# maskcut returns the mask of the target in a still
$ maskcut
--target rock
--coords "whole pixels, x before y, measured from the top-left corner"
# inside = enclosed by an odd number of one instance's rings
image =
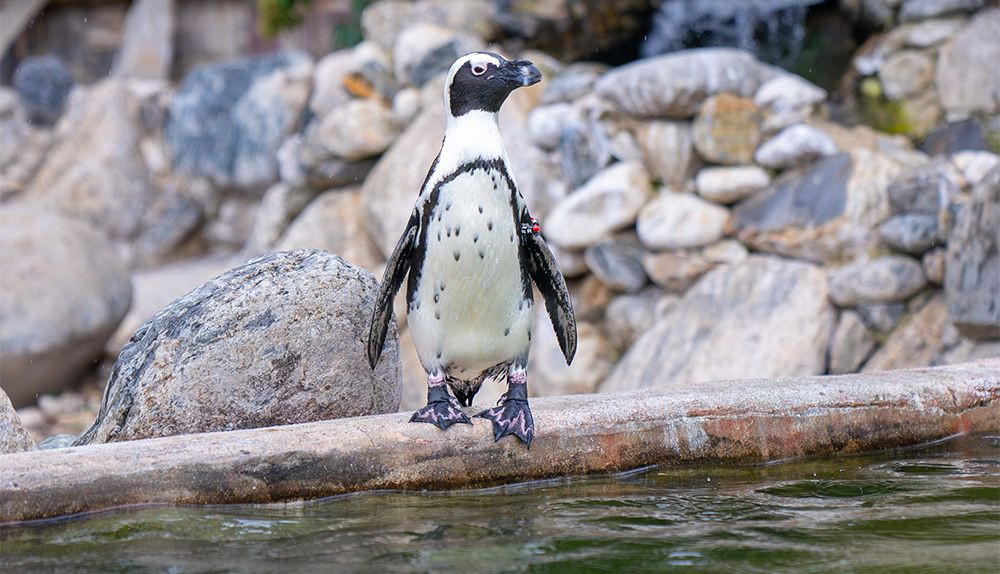
[[[246,246],[253,230],[260,204],[258,200],[237,194],[229,196],[223,199],[214,217],[203,226],[200,233],[204,251],[211,253],[230,253],[238,251]]]
[[[742,264],[713,270],[687,292],[679,304],[673,307],[633,344],[601,387],[601,392],[613,392],[652,387],[678,386],[735,377],[763,377],[823,373],[834,313],[827,300],[826,279],[823,272],[812,265],[770,257],[752,256]],[[767,335],[747,337],[750,332]]]
[[[579,111],[571,105],[566,103],[556,103],[539,107],[532,111],[528,118],[528,130],[534,143],[545,150],[553,150],[558,146],[567,127],[581,119]]]
[[[729,210],[689,194],[677,193],[663,189],[655,199],[644,206],[639,214],[636,228],[639,238],[643,245],[649,249],[672,249],[703,246],[718,240],[723,234],[729,219]]]
[[[937,217],[924,214],[905,214],[892,217],[879,227],[879,233],[883,241],[894,250],[915,255],[922,254],[941,241]]]
[[[298,187],[307,185],[308,179],[307,169],[302,160],[304,144],[301,135],[297,134],[285,140],[279,148],[276,154],[278,169],[279,181],[284,184]]]
[[[717,265],[705,258],[700,252],[683,252],[669,251],[656,253],[647,253],[643,256],[642,263],[647,275],[657,285],[663,287],[667,292],[682,293],[702,275]]]
[[[92,223],[116,240],[131,240],[141,233],[141,224],[154,200],[154,193],[144,161],[139,151],[138,112],[135,101],[121,82],[116,80],[106,80],[91,87],[81,105],[63,118],[58,127],[60,141],[49,153],[25,193],[26,199]]]
[[[173,159],[174,168],[184,173],[209,177],[217,186],[256,189],[272,183],[277,177],[276,153],[284,139],[296,129],[309,94],[312,74],[312,63],[308,56],[292,52],[236,60],[203,66],[188,74],[171,101],[163,136]]]
[[[919,140],[926,137],[934,128],[940,125],[942,118],[941,106],[936,93],[932,88],[923,92],[905,99],[899,102],[902,120],[902,126],[905,130],[905,135],[914,140]]]
[[[612,156],[606,140],[600,132],[597,123],[588,119],[581,119],[566,125],[561,135],[557,148],[563,178],[571,188],[577,188],[585,184],[588,180],[611,162]]]
[[[404,29],[396,39],[392,51],[395,77],[399,84],[421,86],[436,75],[449,69],[456,59],[470,52],[481,50],[485,47],[480,40],[474,36],[429,23],[418,23]]]
[[[933,19],[920,22],[909,29],[905,40],[907,46],[920,49],[932,47],[951,37],[962,28],[966,24],[966,20],[959,18],[951,19]]]
[[[690,124],[686,122],[651,121],[642,122],[636,129],[636,140],[640,148],[645,165],[652,176],[665,184],[681,189],[699,164],[695,154]]]
[[[570,102],[592,92],[596,82],[608,69],[607,65],[591,62],[574,62],[544,84],[544,91],[541,102],[543,104],[550,104],[560,102]]]
[[[766,171],[754,165],[746,166],[720,167],[707,167],[698,171],[695,180],[695,186],[699,195],[708,200],[716,203],[727,204],[737,202],[753,193],[770,185],[771,181],[770,177]]]
[[[996,42],[996,32],[1000,27],[1000,9],[990,9],[977,14],[967,26],[940,48],[935,77],[936,88],[942,106],[950,116],[963,117],[974,113],[997,114],[1000,110],[1000,75],[996,71],[996,62],[1000,61],[1000,43]]]
[[[309,188],[301,186],[294,186],[279,182],[267,190],[256,213],[252,229],[242,252],[249,256],[258,256],[273,250],[290,224],[315,197],[317,193]]]
[[[887,33],[872,37],[860,47],[854,57],[852,64],[855,71],[861,76],[870,76],[878,73],[888,57],[903,47],[910,29],[908,25],[893,27]]]
[[[140,224],[141,235],[123,250],[129,252],[129,260],[135,265],[149,265],[168,258],[184,247],[204,225],[207,218],[217,210],[219,198],[209,182],[203,178],[193,178],[178,174],[168,174],[154,178],[155,196]]]
[[[769,134],[808,120],[816,108],[826,100],[827,92],[795,74],[779,73],[761,86],[754,98],[754,103],[761,111],[761,132]]]
[[[426,107],[381,157],[363,183],[362,192],[368,230],[386,258],[390,255],[413,209],[414,202],[420,187],[440,147],[443,136],[445,120],[442,106],[438,104]]]
[[[344,105],[333,110],[315,124],[314,129],[307,131],[307,138],[316,144],[323,146],[331,155],[349,161],[354,161],[374,157],[385,151],[398,135],[399,131],[390,109],[375,100],[353,100]]]
[[[921,150],[933,156],[941,156],[950,155],[963,150],[987,150],[987,144],[983,129],[978,120],[971,118],[964,120],[948,123],[929,132],[920,146]]]
[[[35,446],[35,442],[23,425],[18,414],[14,409],[9,398],[4,391],[0,388],[0,455],[30,450]]]
[[[885,335],[892,331],[904,314],[906,310],[905,304],[901,303],[893,303],[889,304],[862,304],[857,306],[855,310],[866,325],[880,335]]]
[[[861,366],[878,346],[874,333],[867,327],[858,314],[852,311],[843,311],[832,337],[830,345],[830,361],[829,370],[830,374],[844,374],[857,372]]]
[[[960,193],[959,174],[946,160],[941,159],[907,169],[891,182],[888,188],[889,205],[894,213],[911,214],[924,214],[936,216],[947,209],[950,204],[954,202]]]
[[[581,280],[568,285],[577,321],[598,321],[604,314],[607,306],[616,293],[608,287],[593,275],[588,274]]]
[[[596,326],[589,322],[579,322],[577,326],[578,332],[577,354],[571,365],[567,365],[545,312],[539,307],[535,317],[536,327],[529,356],[528,372],[529,390],[533,396],[556,396],[594,392],[614,366],[615,352],[613,347]]]
[[[12,76],[12,83],[18,95],[30,122],[45,125],[53,125],[63,112],[73,85],[73,78],[58,57],[51,55],[42,55],[38,56],[29,56],[20,61]]]
[[[732,239],[725,239],[701,249],[701,255],[710,262],[720,264],[736,264],[741,263],[747,259],[749,253],[746,247],[739,241]]]
[[[397,125],[406,126],[414,119],[421,109],[420,92],[415,88],[409,87],[399,91],[394,98],[392,104],[392,113]]]
[[[884,154],[857,147],[850,154],[840,153],[824,158],[807,170],[787,174],[775,181],[769,189],[759,191],[733,209],[733,225],[740,240],[757,250],[816,261],[838,260],[868,249],[877,242],[876,226],[890,216],[886,188],[902,169],[900,163]]]
[[[748,52],[726,48],[701,48],[644,59],[614,69],[605,74],[596,84],[597,93],[610,101],[622,112],[637,117],[659,117],[686,118],[694,116],[705,99],[717,93],[727,92],[743,97],[753,97],[760,84],[760,65]]]
[[[222,273],[245,262],[241,257],[228,256],[214,256],[170,263],[154,268],[138,270],[132,273],[132,302],[126,315],[105,345],[105,356],[117,357],[134,332],[161,310],[175,300]]]
[[[633,293],[637,292],[647,284],[648,280],[642,264],[643,253],[642,248],[633,236],[627,235],[605,239],[586,249],[584,256],[587,267],[600,281],[614,291]]]
[[[584,275],[589,271],[582,252],[565,250],[553,243],[549,243],[548,246],[553,255],[560,270],[566,279],[579,277]]]
[[[907,22],[922,20],[943,16],[955,13],[971,12],[983,7],[983,0],[904,0],[898,14],[900,21]]]
[[[315,67],[313,88],[308,104],[309,111],[321,118],[334,109],[343,106],[351,100],[352,96],[346,89],[344,85],[345,77],[358,70],[354,56],[354,50],[339,50],[328,54],[318,61]]]
[[[888,255],[869,261],[859,261],[839,268],[831,272],[829,283],[830,300],[842,307],[852,307],[860,304],[881,303],[890,303],[902,301],[919,292],[925,286],[926,282],[920,263],[912,258],[895,255]]]
[[[785,112],[811,107],[825,101],[827,96],[826,91],[797,75],[786,73],[777,75],[760,86],[753,98],[753,102],[758,108],[776,113]]]
[[[616,296],[610,301],[605,310],[604,319],[604,327],[608,334],[609,340],[617,349],[627,349],[638,337],[652,326],[655,320],[655,308],[660,295],[659,289],[647,288],[637,293],[631,294],[627,293]]]
[[[940,352],[945,329],[948,324],[947,315],[947,306],[942,295],[937,295],[910,317],[906,318],[889,336],[878,351],[868,360],[863,369],[865,373],[906,368],[930,366],[934,357]]]
[[[813,161],[818,158],[836,153],[837,149],[832,139],[826,134],[820,130],[811,126],[800,124],[783,129],[776,135],[762,144],[757,150],[754,156],[755,161],[762,166],[772,169],[784,169]]]
[[[351,188],[323,193],[309,204],[301,214],[292,223],[276,247],[277,250],[289,250],[302,248],[315,248],[339,255],[348,262],[372,272],[383,262],[382,254],[368,236],[365,228],[360,188]]]
[[[375,371],[368,366],[364,345],[367,322],[377,292],[377,281],[370,274],[334,256],[313,249],[269,254],[229,271],[170,304],[134,333],[115,363],[100,415],[92,427],[75,443],[81,445],[183,434],[270,426],[396,411],[399,402],[401,369],[395,323],[391,323],[384,352]]]
[[[759,140],[759,124],[760,120],[758,110],[751,100],[726,93],[722,93],[708,99],[701,107],[692,124],[692,131],[694,146],[701,158],[709,163],[728,164],[738,164],[751,162]]]
[[[143,79],[169,79],[173,60],[174,14],[175,8],[173,0],[139,0],[131,4],[125,20],[124,32],[113,69],[112,74],[121,77]]]
[[[879,77],[885,97],[891,100],[900,100],[924,90],[933,81],[934,63],[930,57],[922,52],[913,50],[902,50],[889,57],[879,72]]]
[[[975,339],[1000,338],[1000,167],[994,167],[973,190],[971,199],[959,212],[949,238],[944,289],[947,296],[948,316],[963,336]]]
[[[104,343],[124,316],[130,304],[131,294],[128,273],[103,235],[84,223],[29,207],[7,205],[0,213],[0,305],[0,378],[3,382],[3,388],[16,406],[33,403],[37,394],[59,390],[77,381],[101,354]]]
[[[419,23],[434,24],[455,30],[460,30],[483,39],[490,39],[496,35],[497,29],[494,10],[489,0],[424,0],[420,2],[393,0],[370,3],[365,9],[361,18],[361,26],[364,38],[374,42],[387,52],[391,52],[397,37],[409,26]]]
[[[929,282],[935,285],[940,285],[944,284],[946,260],[946,249],[941,247],[937,247],[925,253],[922,258],[922,265],[925,276]]]
[[[951,158],[952,163],[961,171],[966,181],[970,184],[975,185],[982,181],[986,176],[995,166],[1000,165],[1000,157],[991,152],[985,151],[963,151],[953,155]]]
[[[23,192],[47,153],[53,139],[52,130],[31,127],[19,103],[17,94],[12,90],[0,87],[0,201],[5,201],[19,195]]]
[[[640,164],[628,162],[615,164],[598,173],[583,186],[569,195],[554,207],[543,228],[543,232],[548,240],[568,250],[582,250],[610,236],[615,232],[633,224],[639,211],[652,194],[649,177]]]

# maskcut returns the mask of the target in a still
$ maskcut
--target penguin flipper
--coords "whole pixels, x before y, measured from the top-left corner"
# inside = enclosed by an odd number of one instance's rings
[[[539,233],[526,233],[521,235],[528,254],[528,274],[541,293],[559,344],[567,363],[571,363],[576,351],[577,343],[577,331],[573,307],[564,278],[555,261],[554,257]]]
[[[381,355],[393,308],[393,300],[410,268],[412,256],[418,233],[419,222],[416,212],[411,216],[405,229],[387,263],[371,319],[367,349],[368,358],[370,365],[374,369]]]

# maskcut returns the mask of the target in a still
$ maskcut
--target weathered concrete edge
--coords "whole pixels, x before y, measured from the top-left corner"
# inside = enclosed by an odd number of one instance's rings
[[[703,461],[760,462],[802,456],[868,451],[936,440],[962,432],[1000,432],[1000,358],[957,366],[834,377],[806,377],[748,381],[724,381],[685,388],[533,399],[537,435],[530,451],[510,437],[494,444],[487,421],[477,419],[474,426],[457,425],[444,433],[429,425],[407,423],[408,414],[385,415],[258,429],[189,435],[0,456],[0,523],[48,518],[137,504],[256,503],[306,499],[364,490],[475,487],[559,476],[614,472],[654,464]]]

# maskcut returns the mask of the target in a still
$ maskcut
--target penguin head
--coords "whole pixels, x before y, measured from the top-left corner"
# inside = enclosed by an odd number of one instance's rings
[[[498,54],[487,52],[473,52],[457,59],[450,69],[445,83],[444,94],[446,108],[453,119],[477,110],[496,114],[505,100],[513,90],[538,83],[542,77],[541,71],[528,60],[509,60]]]

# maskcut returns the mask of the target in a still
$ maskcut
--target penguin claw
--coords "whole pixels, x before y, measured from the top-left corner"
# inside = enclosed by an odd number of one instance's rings
[[[492,421],[495,442],[508,435],[513,435],[517,437],[529,447],[533,438],[534,428],[532,415],[527,400],[523,399],[509,399],[503,398],[500,405],[478,413],[474,416]]]
[[[410,422],[423,422],[432,424],[444,431],[452,425],[457,423],[472,424],[471,420],[462,410],[457,400],[450,396],[446,398],[429,401],[427,405],[414,412],[410,419]]]

